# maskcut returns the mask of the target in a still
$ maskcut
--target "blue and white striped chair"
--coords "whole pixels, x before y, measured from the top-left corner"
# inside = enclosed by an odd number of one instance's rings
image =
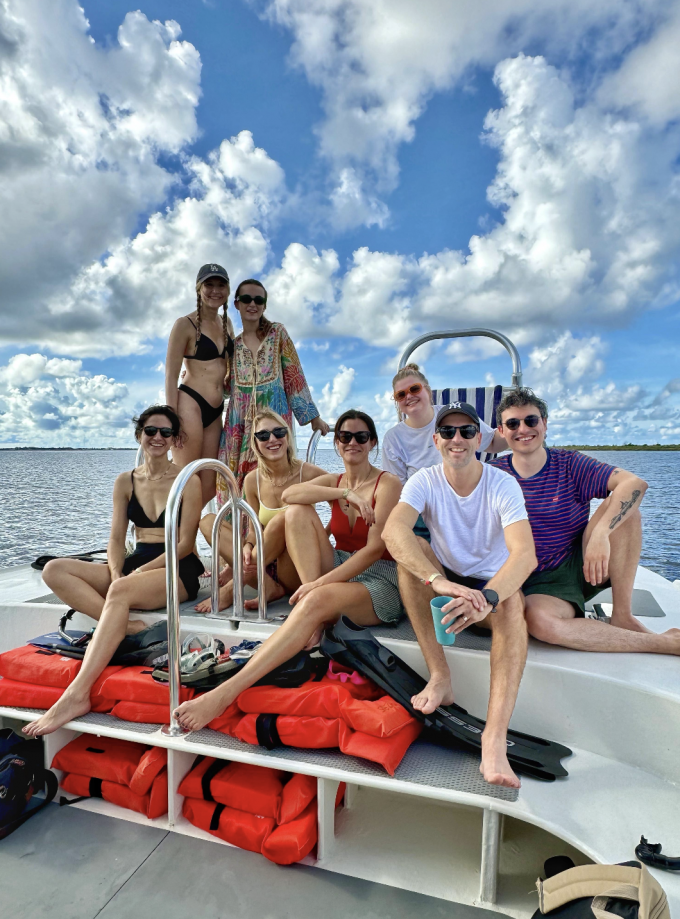
[[[512,391],[512,387],[504,387],[500,385],[485,387],[455,388],[446,388],[432,391],[433,404],[437,406],[449,404],[456,401],[465,402],[474,406],[480,418],[493,428],[497,428],[496,419],[496,410],[506,392]],[[494,458],[496,454],[485,452],[477,455],[483,462],[487,462]]]

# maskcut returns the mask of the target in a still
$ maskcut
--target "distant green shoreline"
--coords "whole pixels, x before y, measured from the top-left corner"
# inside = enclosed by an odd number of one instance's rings
[[[673,444],[665,445],[655,444],[649,445],[649,444],[601,445],[561,445],[553,444],[549,446],[559,449],[582,451],[631,451],[635,452],[654,451],[680,451],[680,444]]]
[[[548,444],[551,448],[559,449],[590,452],[597,451],[630,451],[634,452],[655,451],[680,451],[680,444],[672,444],[664,445],[656,444],[594,445],[574,445]],[[123,447],[78,448],[70,447],[16,447],[0,445],[0,450],[13,451],[78,451],[82,452],[95,451],[128,451],[137,449],[137,446]]]

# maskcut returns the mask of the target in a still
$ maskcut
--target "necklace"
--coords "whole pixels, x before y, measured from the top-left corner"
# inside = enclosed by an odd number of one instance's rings
[[[290,470],[282,481],[278,481],[271,476],[268,469],[267,470],[265,466],[265,470],[263,470],[263,474],[271,484],[275,487],[281,487],[287,483],[293,474],[295,470]]]
[[[147,480],[153,482],[158,481],[167,475],[171,468],[174,464],[170,461],[164,473],[159,476],[155,477],[149,476],[147,471],[146,464],[144,466],[144,475]]]
[[[349,477],[347,473],[343,474],[347,482],[347,486],[350,491],[354,491],[356,493],[371,477],[373,471],[373,467],[370,467],[369,473],[361,482],[356,485],[351,485],[349,481]]]

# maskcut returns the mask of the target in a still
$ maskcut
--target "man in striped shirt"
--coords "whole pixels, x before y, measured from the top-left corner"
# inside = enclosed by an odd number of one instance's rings
[[[661,635],[650,631],[632,614],[632,596],[642,539],[640,505],[648,484],[630,472],[608,465],[576,451],[559,450],[545,447],[548,413],[546,403],[529,389],[518,389],[506,395],[497,409],[498,430],[505,436],[512,453],[501,456],[493,463],[515,477],[522,487],[539,563],[522,587],[526,600],[526,619],[530,634],[543,641],[577,650],[609,652],[643,652],[680,654],[680,637],[675,629]],[[607,586],[612,587],[613,605],[611,624],[585,618],[585,603]],[[591,499],[604,499],[589,521]]]

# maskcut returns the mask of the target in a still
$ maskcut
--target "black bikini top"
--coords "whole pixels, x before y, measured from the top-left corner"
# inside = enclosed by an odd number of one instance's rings
[[[232,338],[228,335],[222,352],[219,352],[214,341],[203,332],[200,337],[196,342],[194,355],[184,355],[185,360],[194,359],[200,361],[207,361],[217,359],[224,359],[227,353],[231,356],[234,351],[234,343]],[[197,328],[194,322],[188,317],[194,328]]]
[[[165,527],[165,508],[161,513],[156,521],[151,521],[139,502],[136,496],[134,488],[134,472],[131,473],[132,489],[132,493],[127,508],[127,518],[138,527],[145,528],[155,528],[159,529]],[[180,508],[178,523],[181,521],[181,506]]]

